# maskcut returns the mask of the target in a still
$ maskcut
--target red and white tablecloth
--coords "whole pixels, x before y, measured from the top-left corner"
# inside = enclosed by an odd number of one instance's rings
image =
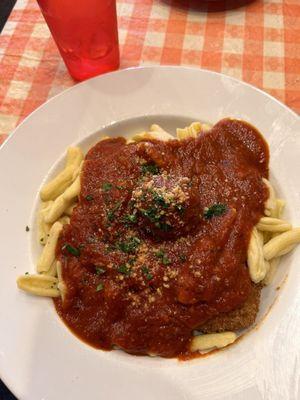
[[[172,64],[197,67],[218,71],[245,81],[263,89],[283,102],[296,111],[300,112],[300,0],[258,0],[235,9],[229,9],[232,4],[244,2],[240,0],[228,0],[226,11],[217,11],[215,4],[211,3],[208,10],[201,0],[118,0],[119,33],[121,54],[121,68],[142,65]],[[0,37],[0,142],[4,141],[7,136],[28,114],[45,101],[66,88],[76,84],[69,75],[60,56],[35,0],[18,0],[16,5]]]

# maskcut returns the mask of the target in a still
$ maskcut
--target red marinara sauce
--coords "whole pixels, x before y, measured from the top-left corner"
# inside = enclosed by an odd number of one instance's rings
[[[246,262],[248,245],[252,228],[263,214],[268,192],[261,178],[268,176],[269,151],[266,142],[256,129],[243,121],[224,119],[207,132],[193,138],[164,142],[153,140],[127,144],[124,138],[110,138],[97,143],[86,156],[81,177],[81,190],[78,204],[73,212],[70,223],[64,227],[57,246],[57,257],[62,263],[62,275],[68,291],[63,303],[59,298],[55,303],[59,315],[76,335],[93,346],[104,349],[111,349],[116,346],[134,354],[155,354],[171,358],[187,354],[194,330],[213,317],[240,307],[248,297],[251,289],[251,282]]]

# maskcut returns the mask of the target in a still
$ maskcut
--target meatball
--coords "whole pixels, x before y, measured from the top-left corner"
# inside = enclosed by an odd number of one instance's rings
[[[178,177],[165,173],[149,176],[144,178],[133,192],[132,197],[132,201],[139,217],[139,225],[146,233],[158,238],[174,238],[190,232],[200,221],[200,205],[196,195],[197,191],[192,191],[189,178],[183,177]]]

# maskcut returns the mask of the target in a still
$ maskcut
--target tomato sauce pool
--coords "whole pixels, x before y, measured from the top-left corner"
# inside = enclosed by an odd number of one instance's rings
[[[55,300],[56,309],[63,320],[78,337],[97,348],[110,349],[116,346],[134,354],[153,354],[169,357],[178,357],[188,354],[193,331],[215,316],[237,309],[248,299],[251,289],[251,282],[246,262],[248,245],[252,228],[263,214],[268,192],[262,180],[268,173],[269,154],[267,144],[257,130],[248,124],[239,120],[224,119],[207,132],[193,138],[165,142],[150,140],[127,144],[124,138],[113,138],[100,141],[88,152],[83,165],[79,202],[73,212],[70,223],[64,227],[56,249],[57,257],[62,263],[62,274],[67,290],[64,302],[60,299]]]

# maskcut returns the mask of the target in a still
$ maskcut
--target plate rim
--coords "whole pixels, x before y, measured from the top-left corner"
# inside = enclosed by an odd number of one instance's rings
[[[254,85],[248,83],[219,72],[207,70],[207,69],[185,66],[166,65],[162,66],[144,66],[132,67],[111,72],[107,74],[97,76],[87,80],[74,85],[66,89],[44,102],[31,113],[15,128],[4,142],[0,147],[0,156],[2,155],[1,150],[7,147],[13,138],[15,138],[18,130],[22,128],[23,124],[27,123],[33,115],[41,110],[46,107],[48,103],[55,102],[57,98],[58,98],[73,90],[74,91],[90,82],[98,80],[104,78],[108,75],[113,75],[126,73],[127,71],[154,70],[164,70],[168,69],[181,70],[190,70],[207,73],[211,75],[216,75],[225,78],[242,85],[248,87],[252,90],[266,96],[273,101],[277,103],[296,118],[299,119],[299,117],[297,113],[282,102],[263,90],[254,86]],[[0,370],[0,375],[3,382],[9,389],[13,393],[15,393],[11,385],[7,385],[6,380],[2,378],[3,374]]]
[[[296,118],[300,118],[298,114],[283,102],[262,89],[257,87],[252,84],[231,76],[224,73],[203,68],[199,68],[191,66],[169,65],[154,65],[144,66],[134,66],[109,72],[104,74],[98,75],[77,83],[48,99],[41,104],[24,118],[8,135],[8,136],[0,146],[0,151],[5,147],[6,147],[12,138],[18,130],[24,124],[31,118],[33,114],[37,113],[49,103],[53,101],[71,91],[76,90],[80,87],[85,85],[90,82],[95,81],[107,76],[119,75],[128,71],[151,70],[167,69],[182,70],[190,70],[204,72],[213,75],[222,76],[233,81],[233,82],[245,85],[252,89],[252,90],[257,91],[273,100],[283,107],[289,112],[293,114]]]

